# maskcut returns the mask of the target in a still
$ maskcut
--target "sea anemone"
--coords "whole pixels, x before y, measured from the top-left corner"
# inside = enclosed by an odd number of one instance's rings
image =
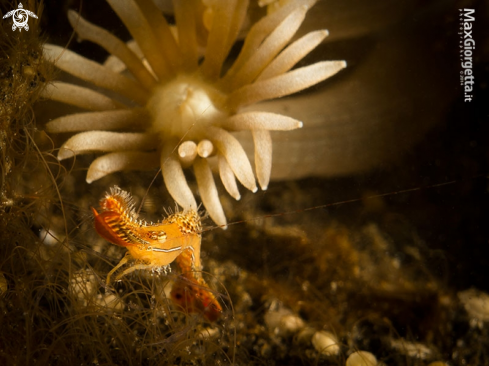
[[[315,0],[293,0],[277,6],[250,28],[240,52],[230,67],[223,66],[245,22],[249,0],[203,0],[203,7],[198,0],[173,0],[176,26],[172,27],[151,0],[107,0],[135,39],[127,44],[105,30],[89,22],[70,10],[67,17],[80,38],[99,44],[126,67],[131,76],[115,70],[113,61],[102,65],[56,45],[48,44],[44,47],[45,57],[67,73],[94,85],[97,89],[57,81],[47,87],[43,96],[91,111],[67,115],[48,122],[46,129],[52,133],[79,132],[63,144],[58,155],[59,160],[90,152],[107,152],[90,163],[86,179],[90,183],[116,171],[150,169],[160,166],[167,189],[179,205],[186,209],[197,209],[196,201],[184,175],[183,168],[193,166],[201,198],[211,218],[220,225],[227,225],[212,173],[209,159],[216,161],[223,185],[232,198],[240,199],[236,179],[250,191],[257,191],[254,173],[245,150],[231,132],[242,130],[252,131],[255,150],[255,173],[260,187],[265,191],[269,183],[272,160],[272,144],[269,130],[290,130],[302,127],[302,122],[284,115],[250,110],[249,105],[292,94],[316,84],[335,74],[347,65],[344,61],[324,61],[290,70],[329,34],[326,30],[313,31],[294,41],[290,42]]]

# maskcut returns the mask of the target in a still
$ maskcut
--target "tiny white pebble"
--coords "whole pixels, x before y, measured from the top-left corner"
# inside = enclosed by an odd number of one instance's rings
[[[403,354],[415,358],[424,359],[428,358],[432,353],[431,349],[423,344],[415,342],[409,342],[402,338],[396,340],[392,339],[391,342],[391,347]]]
[[[110,309],[114,311],[123,311],[124,309],[124,304],[122,300],[117,296],[114,294],[105,294],[100,298],[96,299],[96,304],[101,307],[104,308]]]
[[[489,322],[489,294],[475,289],[470,289],[458,293],[458,296],[465,309],[470,317],[478,320],[482,322]]]
[[[340,348],[337,339],[333,333],[325,331],[317,331],[312,338],[312,343],[314,347],[319,353],[323,355],[329,356],[338,355]]]
[[[41,229],[40,233],[39,235],[41,240],[45,245],[52,246],[58,244],[61,240],[59,236],[53,231],[46,231],[45,229]]]
[[[283,316],[280,322],[280,326],[284,331],[294,333],[303,328],[305,324],[303,320],[298,316],[293,314]]]
[[[216,339],[220,336],[220,332],[219,328],[205,328],[201,330],[197,335],[198,338],[204,340],[211,340]]]
[[[277,310],[272,310],[268,311],[265,315],[265,322],[269,328],[271,330],[277,334],[281,335],[295,333],[304,327],[305,325],[304,321],[297,315],[293,314],[289,309],[281,308]]]
[[[375,356],[369,352],[363,351],[358,351],[351,354],[346,361],[346,366],[374,366],[378,365],[377,360]]]

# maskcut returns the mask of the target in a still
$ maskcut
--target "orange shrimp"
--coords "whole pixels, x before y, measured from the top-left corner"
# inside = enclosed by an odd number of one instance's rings
[[[209,321],[216,321],[222,311],[221,306],[202,277],[200,254],[202,228],[199,214],[193,210],[172,214],[161,222],[153,224],[139,219],[134,209],[134,200],[127,192],[114,185],[100,202],[101,209],[100,213],[92,207],[95,220],[95,228],[99,235],[113,244],[125,247],[128,251],[122,259],[107,275],[106,283],[110,285],[110,278],[118,269],[131,260],[135,260],[136,264],[126,269],[116,277],[116,281],[135,270],[148,269],[159,271],[167,266],[176,259],[177,263],[182,271],[185,281],[179,280],[174,284],[171,294],[173,301],[184,308],[189,313],[202,313]]]

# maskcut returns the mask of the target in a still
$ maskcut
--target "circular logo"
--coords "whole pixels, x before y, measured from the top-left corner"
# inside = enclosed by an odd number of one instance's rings
[[[37,15],[32,12],[28,10],[23,9],[23,7],[22,3],[19,3],[18,8],[9,12],[5,15],[4,14],[3,19],[7,18],[11,16],[12,16],[13,22],[12,30],[14,31],[18,28],[20,32],[23,27],[27,32],[29,29],[29,27],[27,23],[28,21],[29,15],[35,18],[38,18]]]

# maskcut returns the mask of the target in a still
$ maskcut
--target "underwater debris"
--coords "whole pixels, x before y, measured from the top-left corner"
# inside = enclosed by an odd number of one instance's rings
[[[116,312],[120,312],[124,309],[125,305],[119,297],[114,293],[108,293],[102,294],[97,292],[100,286],[96,279],[96,277],[92,270],[79,270],[73,274],[69,287],[69,289],[83,308],[94,308],[101,307],[105,309],[110,309]]]
[[[475,289],[469,289],[458,293],[458,297],[463,305],[468,314],[470,318],[470,323],[472,326],[483,327],[484,323],[489,322],[489,294],[479,290]]]
[[[404,339],[392,339],[391,344],[392,348],[399,352],[412,358],[427,359],[431,358],[433,354],[433,351],[425,345],[421,343],[415,342],[410,342]]]

